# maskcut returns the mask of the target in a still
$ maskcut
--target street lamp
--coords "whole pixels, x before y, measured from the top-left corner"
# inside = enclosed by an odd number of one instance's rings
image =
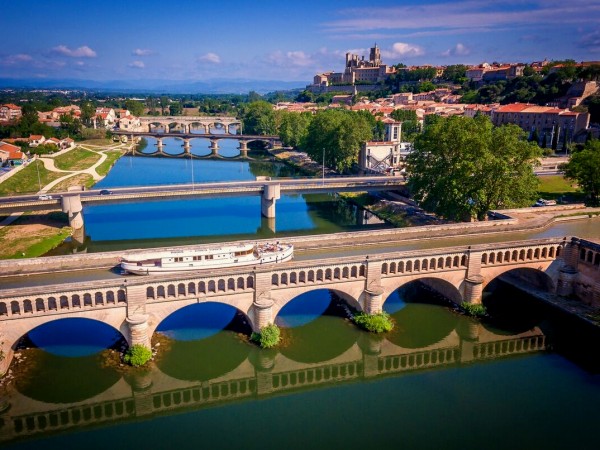
[[[40,192],[42,190],[41,183],[40,175],[39,170],[39,166],[38,164],[39,160],[35,162],[37,173],[39,189]]]
[[[323,157],[322,174],[322,185],[324,185],[325,171],[325,148],[323,148]]]

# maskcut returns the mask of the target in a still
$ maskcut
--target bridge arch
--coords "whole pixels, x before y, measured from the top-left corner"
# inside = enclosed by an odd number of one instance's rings
[[[272,291],[271,295],[274,302],[272,313],[272,317],[276,318],[280,311],[288,304],[303,294],[318,290],[326,289],[333,292],[337,295],[352,307],[360,311],[364,311],[364,281],[350,283],[341,283],[333,285],[315,285],[293,288],[295,289],[287,289],[283,291]],[[295,275],[298,281],[303,274],[282,274],[282,281],[287,279],[291,281]],[[310,273],[304,275],[308,281],[311,275],[314,277],[319,275],[319,273],[314,274]],[[272,274],[274,280],[276,274]],[[325,276],[323,272],[320,276]]]
[[[548,292],[555,292],[556,288],[556,284],[553,280],[553,272],[558,271],[558,262],[548,261],[541,264],[534,263],[532,264],[523,264],[518,267],[510,265],[492,268],[482,272],[484,273],[483,288],[484,290],[497,279],[503,276],[507,276],[514,279],[517,278],[524,283],[529,284],[533,287]]]
[[[449,272],[447,273],[434,274],[426,273],[405,277],[383,278],[382,283],[384,290],[384,309],[385,307],[385,301],[397,290],[413,282],[420,282],[428,288],[436,292],[456,304],[462,303],[463,299],[463,291],[464,273],[459,273]]]
[[[67,312],[63,311],[59,314],[54,315],[48,313],[32,315],[11,323],[10,326],[6,326],[8,322],[5,322],[0,331],[0,348],[3,352],[5,357],[0,363],[0,374],[4,372],[10,364],[19,341],[30,332],[42,325],[63,319],[76,318],[94,320],[105,324],[113,328],[121,334],[130,346],[131,342],[129,328],[126,319],[126,307],[117,307],[115,308],[89,309],[80,311],[73,311]]]

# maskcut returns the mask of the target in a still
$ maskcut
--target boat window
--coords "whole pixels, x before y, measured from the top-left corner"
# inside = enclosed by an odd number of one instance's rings
[[[175,257],[174,260],[176,262],[183,262],[183,257]]]
[[[206,259],[208,260],[213,259],[213,255],[206,255],[205,258]]]

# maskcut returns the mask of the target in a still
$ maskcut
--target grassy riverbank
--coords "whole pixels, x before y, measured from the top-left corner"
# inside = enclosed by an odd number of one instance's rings
[[[59,212],[51,212],[46,214],[34,213],[25,213],[9,226],[4,227],[0,229],[0,259],[8,259],[27,258],[40,256],[59,245],[68,237],[72,234],[72,229],[68,225],[68,220],[66,214]]]
[[[115,163],[124,153],[122,150],[111,150],[105,152],[107,159],[96,168],[96,173],[101,176],[106,176]]]
[[[579,192],[577,186],[572,183],[561,175],[550,175],[538,177],[540,182],[538,192],[540,198],[559,200],[566,202],[583,202],[584,198],[583,194]]]
[[[51,172],[46,169],[40,160],[34,161],[14,175],[0,184],[0,195],[9,195],[24,194],[36,192],[42,187],[59,178],[64,175],[58,172]]]

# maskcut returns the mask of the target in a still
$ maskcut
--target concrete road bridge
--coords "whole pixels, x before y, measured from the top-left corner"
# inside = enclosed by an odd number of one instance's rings
[[[264,144],[266,148],[270,149],[281,145],[281,139],[277,136],[248,135],[228,134],[223,134],[219,135],[211,134],[199,134],[164,132],[142,132],[120,131],[113,131],[114,135],[126,137],[129,142],[133,142],[138,139],[144,137],[154,137],[157,141],[156,150],[152,152],[144,151],[140,151],[135,148],[132,151],[134,155],[145,156],[152,156],[175,157],[180,158],[184,157],[201,159],[212,158],[243,159],[248,158],[248,144],[255,142],[259,142]],[[235,140],[239,142],[240,155],[233,157],[224,157],[219,154],[219,140]],[[205,156],[196,155],[191,152],[193,139],[207,139],[211,142],[209,148],[211,153]],[[164,152],[163,138],[176,138],[182,140],[182,153],[174,154]]]
[[[355,177],[287,179],[227,182],[119,188],[114,188],[111,195],[100,195],[104,190],[70,191],[54,194],[51,199],[41,199],[36,195],[6,197],[0,198],[0,215],[16,212],[60,210],[68,214],[69,225],[76,230],[84,230],[83,204],[98,204],[180,198],[256,196],[261,196],[261,213],[265,218],[276,219],[276,201],[281,198],[281,193],[292,193],[296,194],[311,193],[337,192],[378,191],[396,190],[406,183],[397,177],[371,176],[373,177]],[[274,223],[269,226],[274,229]]]
[[[256,348],[250,349],[246,358],[230,371],[203,381],[189,381],[176,378],[160,367],[160,363],[151,367],[150,371],[134,372],[118,379],[106,390],[86,399],[68,403],[59,404],[31,398],[15,389],[4,400],[4,408],[0,408],[0,418],[4,425],[0,430],[0,442],[8,442],[47,434],[98,426],[109,426],[114,424],[222,405],[232,401],[261,398],[344,383],[447,368],[544,351],[546,347],[546,336],[537,328],[514,335],[498,335],[475,322],[467,327],[457,326],[439,340],[421,348],[407,348],[394,342],[364,333],[331,360],[317,363],[308,363],[294,360],[283,352],[266,352]]]
[[[273,322],[282,308],[300,295],[318,289],[329,289],[358,310],[373,314],[382,311],[383,304],[390,294],[400,287],[412,281],[419,281],[456,303],[481,303],[483,289],[494,279],[509,272],[524,283],[546,292],[563,296],[585,292],[592,301],[600,302],[600,245],[576,238],[546,239],[383,254],[373,256],[354,256],[332,259],[325,258],[246,268],[233,268],[168,275],[132,276],[108,280],[0,290],[1,349],[6,357],[0,363],[0,372],[6,371],[19,340],[36,327],[57,319],[75,317],[101,321],[120,331],[129,344],[150,345],[150,338],[160,323],[171,314],[188,305],[204,302],[216,302],[230,305],[244,314],[255,332]],[[52,265],[52,258],[48,258],[48,265]]]

